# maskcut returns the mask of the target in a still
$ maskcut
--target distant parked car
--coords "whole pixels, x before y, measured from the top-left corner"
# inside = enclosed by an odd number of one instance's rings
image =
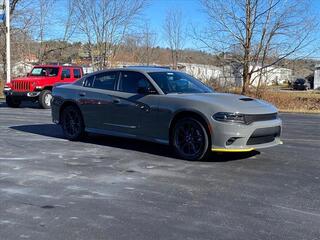
[[[311,85],[310,84],[307,80],[303,79],[296,79],[292,84],[293,91],[294,90],[309,90]]]
[[[72,84],[66,84],[54,87],[52,105],[52,117],[54,122],[61,125],[66,138],[72,140],[81,139],[85,132],[90,132],[145,140],[170,145],[174,148],[179,157],[190,160],[202,160],[210,151],[221,152],[248,152],[256,149],[274,146],[281,143],[280,136],[282,123],[278,116],[276,108],[270,104],[263,101],[239,95],[221,93],[217,93],[193,77],[185,73],[161,68],[140,68],[111,69],[90,74]]]
[[[54,85],[58,83],[69,83],[73,82],[77,80],[83,76],[83,68],[76,66],[70,66],[48,65],[38,65],[40,66],[35,66],[27,76],[14,79],[8,84],[7,83],[4,89],[4,94],[6,97],[6,102],[9,107],[16,108],[20,106],[21,102],[26,100],[33,101],[38,101],[41,108],[50,108],[52,96],[51,92]]]

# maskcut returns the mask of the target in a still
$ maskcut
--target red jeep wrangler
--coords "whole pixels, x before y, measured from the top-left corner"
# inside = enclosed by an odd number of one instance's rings
[[[52,96],[51,93],[53,86],[58,83],[64,83],[73,82],[83,76],[83,70],[81,67],[73,66],[46,65],[40,65],[34,67],[30,73],[25,77],[13,79],[10,83],[5,85],[4,92],[5,97],[6,95],[6,102],[8,106],[16,108],[20,106],[21,102],[24,100],[38,101],[41,108],[50,108]]]

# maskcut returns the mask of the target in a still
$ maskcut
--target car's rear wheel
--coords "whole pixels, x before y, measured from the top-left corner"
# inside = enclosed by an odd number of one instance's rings
[[[44,90],[40,93],[39,97],[39,101],[40,107],[46,109],[50,109],[51,107],[52,94],[50,90]]]
[[[20,106],[21,102],[21,100],[17,98],[11,96],[7,96],[6,99],[6,104],[10,107],[14,108],[18,108]]]
[[[178,156],[184,159],[194,161],[204,159],[208,155],[209,151],[209,137],[207,132],[204,126],[201,122],[194,118],[184,118],[177,121],[174,127],[173,132],[173,136],[172,143],[176,153]]]
[[[70,105],[63,109],[61,117],[61,123],[64,134],[66,138],[72,141],[76,141],[79,140],[84,137],[85,132],[84,129],[84,124],[83,120],[82,115],[79,109],[75,106]]]

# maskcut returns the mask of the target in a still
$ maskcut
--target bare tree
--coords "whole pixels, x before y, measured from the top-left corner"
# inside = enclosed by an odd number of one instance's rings
[[[18,61],[26,51],[26,47],[21,44],[23,40],[29,40],[29,29],[31,21],[32,16],[25,13],[30,11],[30,8],[27,0],[11,0],[10,3],[11,28],[11,52],[12,62]],[[0,69],[0,79],[6,79],[6,74],[5,70],[6,68],[6,42],[5,38],[6,32],[6,27],[4,22],[0,22],[0,65],[2,62],[2,69]]]
[[[182,14],[180,10],[169,10],[166,15],[165,22],[163,28],[164,28],[165,38],[170,48],[171,52],[172,67],[177,70],[177,67],[180,55],[180,51],[181,51],[184,45],[185,39],[185,32],[183,24]]]
[[[78,26],[80,31],[86,39],[89,53],[92,60],[92,64],[97,66],[98,69],[102,69],[111,64],[111,60],[115,57],[116,53],[122,42],[126,33],[134,21],[144,8],[146,0],[75,0],[76,10],[78,18],[80,19]]]
[[[244,95],[247,91],[249,86],[254,80],[252,78],[253,74],[259,72],[263,73],[264,69],[274,65],[286,58],[291,57],[305,49],[312,40],[311,35],[314,29],[314,20],[310,12],[307,7],[308,0],[294,0],[290,1],[282,0],[200,0],[207,14],[209,21],[209,27],[201,34],[196,37],[215,53],[223,53],[231,55],[242,67],[242,78],[243,78],[242,91]]]
[[[54,38],[51,37],[51,42],[53,41],[55,44],[50,45],[46,43],[43,55],[43,60],[47,60],[50,54],[56,54],[55,60],[62,60],[64,56],[62,56],[65,51],[70,45],[70,41],[74,35],[77,28],[77,23],[80,19],[77,19],[75,14],[76,8],[74,4],[75,0],[66,0],[66,7],[64,12],[62,15],[58,15],[58,20],[55,24],[61,26],[61,30],[57,33],[56,33]],[[52,7],[56,7],[58,5],[58,1],[54,0],[51,0]],[[50,22],[52,23],[53,19],[49,17]]]
[[[39,0],[34,2],[35,6],[37,6],[35,17],[37,24],[34,25],[37,30],[35,30],[39,33],[37,39],[39,43],[38,56],[39,62],[42,63],[44,62],[47,49],[46,50],[47,46],[44,42],[46,41],[45,40],[46,29],[48,29],[50,18],[50,10],[53,6],[56,0]]]

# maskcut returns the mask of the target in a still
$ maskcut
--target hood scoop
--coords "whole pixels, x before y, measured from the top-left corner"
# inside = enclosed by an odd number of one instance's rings
[[[240,98],[239,100],[247,102],[250,101],[254,101],[254,99],[250,98]]]

